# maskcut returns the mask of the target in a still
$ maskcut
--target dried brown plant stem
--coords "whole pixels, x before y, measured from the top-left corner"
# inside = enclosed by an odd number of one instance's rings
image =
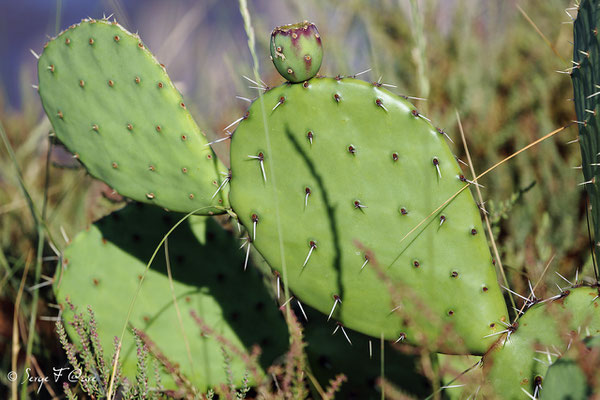
[[[506,287],[511,288],[507,278],[495,240],[489,219],[485,211],[483,199],[479,185],[475,185],[476,191],[478,198],[479,204],[481,208],[489,238],[491,242],[495,260],[501,273],[504,284]],[[467,160],[474,182],[477,183],[477,179],[468,147],[462,124],[458,110],[455,110],[458,125]],[[512,293],[508,292],[509,297],[512,307],[516,308],[516,304]]]

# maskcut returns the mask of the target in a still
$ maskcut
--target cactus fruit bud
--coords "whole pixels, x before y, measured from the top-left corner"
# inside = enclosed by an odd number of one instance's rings
[[[308,21],[289,25],[280,26],[274,29],[271,35],[271,41],[270,48],[272,61],[280,74],[289,81],[294,83],[301,82],[308,80],[315,76],[319,70],[321,65],[323,53],[321,39],[316,26]]]

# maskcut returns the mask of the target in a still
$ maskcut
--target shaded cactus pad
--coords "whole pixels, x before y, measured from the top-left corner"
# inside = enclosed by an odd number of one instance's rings
[[[227,194],[220,193],[212,198],[225,177],[219,173],[227,171],[207,144],[206,139],[187,110],[181,95],[173,85],[162,66],[147,49],[138,36],[130,33],[117,24],[104,20],[87,20],[64,31],[55,39],[47,43],[38,63],[39,90],[43,106],[59,139],[85,166],[92,175],[104,181],[121,194],[136,200],[155,204],[174,211],[189,212],[200,208],[199,214],[222,213],[227,203]]]
[[[271,54],[271,58],[278,72],[286,79],[291,82],[301,82],[313,78],[319,71],[322,61],[323,52],[321,38],[315,25],[306,21],[295,24],[281,26],[274,29],[271,35],[270,50]]]
[[[483,353],[495,339],[483,337],[499,330],[498,321],[506,319],[507,311],[501,294],[477,206],[467,189],[401,242],[403,237],[467,183],[441,132],[432,127],[409,102],[378,86],[354,79],[315,78],[301,84],[285,84],[267,92],[249,108],[249,113],[234,132],[231,148],[231,203],[258,250],[272,267],[286,275],[291,290],[304,302],[327,314],[336,306],[332,317],[352,329],[377,337],[382,333],[390,340],[404,339],[439,351]]]
[[[201,390],[226,382],[225,365],[222,347],[229,353],[235,383],[239,384],[249,367],[229,348],[220,344],[219,337],[225,338],[245,355],[253,345],[259,345],[263,351],[258,370],[266,367],[287,350],[287,329],[282,317],[267,293],[260,276],[253,270],[242,272],[244,255],[232,250],[236,240],[212,219],[205,217],[192,217],[174,230],[168,240],[168,246],[174,289],[183,324],[179,322],[173,302],[165,261],[165,253],[161,249],[146,275],[131,315],[130,325],[146,333],[159,349],[171,362],[179,364],[184,375]],[[104,349],[112,349],[113,338],[120,335],[132,300],[150,257],[163,236],[183,215],[168,213],[157,208],[136,203],[106,217],[75,237],[64,253],[64,267],[57,272],[55,291],[59,303],[64,305],[67,297],[80,311],[90,305],[95,313],[100,338]],[[128,332],[123,343],[121,355],[125,376],[134,377],[136,370],[135,346],[132,335]],[[190,315],[193,310],[215,333],[207,334]],[[68,322],[73,316],[67,307],[63,315]],[[74,330],[67,325],[69,335]],[[166,388],[175,386],[172,381]],[[189,342],[189,354],[185,341]],[[191,354],[192,364],[187,355]]]
[[[581,287],[573,289],[566,290],[556,299],[547,303],[534,305],[517,321],[518,327],[508,336],[504,335],[492,349],[484,356],[484,373],[494,392],[508,399],[525,399],[530,398],[525,392],[537,396],[549,366],[561,355],[585,337],[600,334],[600,303],[598,288]]]

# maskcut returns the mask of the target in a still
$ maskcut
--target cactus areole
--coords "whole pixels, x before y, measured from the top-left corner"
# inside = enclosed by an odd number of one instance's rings
[[[287,80],[294,83],[305,81],[314,77],[318,72],[321,65],[323,53],[321,38],[315,25],[306,21],[300,23],[281,26],[274,29],[271,35],[270,51],[272,60],[279,73]]]

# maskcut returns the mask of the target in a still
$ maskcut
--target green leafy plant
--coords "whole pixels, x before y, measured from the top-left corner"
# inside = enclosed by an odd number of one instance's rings
[[[226,171],[189,115],[182,100],[163,69],[139,39],[109,20],[87,20],[66,30],[49,43],[39,61],[40,96],[56,134],[91,172],[127,197],[179,212],[206,215],[227,213],[240,223],[247,244],[244,269],[253,245],[298,299],[337,321],[345,336],[344,326],[382,340],[405,341],[431,352],[483,355],[484,381],[494,395],[511,397],[536,396],[548,365],[531,365],[515,372],[510,366],[535,353],[534,345],[559,346],[564,339],[555,324],[566,319],[577,340],[600,333],[597,307],[598,285],[582,287],[579,281],[542,305],[533,306],[519,321],[510,322],[480,219],[480,210],[468,188],[479,184],[466,178],[446,142],[444,133],[405,99],[386,90],[380,82],[368,83],[350,77],[324,78],[316,75],[321,59],[321,39],[313,25],[306,23],[277,28],[271,38],[271,55],[278,70],[288,82],[271,89],[256,81],[260,94],[227,137],[231,139],[230,169]],[[582,103],[595,101],[594,80],[596,2],[584,1],[576,24],[576,58],[573,76],[585,175],[597,230],[595,179],[596,108]],[[202,390],[224,381],[235,387],[228,369],[236,362],[224,351],[210,359],[223,358],[228,368],[213,381],[199,377]],[[78,239],[65,253],[83,254],[78,262],[86,265],[89,250]],[[84,286],[75,278],[66,291],[83,291],[81,299],[89,294],[89,275]],[[190,272],[180,279],[184,284],[200,276],[197,286],[208,285],[211,279]],[[302,383],[291,391],[299,398],[307,396]],[[118,230],[111,243],[119,243],[126,230]],[[538,303],[532,288],[526,304]],[[228,306],[223,298],[213,303],[216,309]],[[198,323],[208,332],[214,321]],[[183,254],[192,258],[193,248],[187,247]],[[128,311],[125,320],[136,322]],[[138,221],[155,221],[140,215]],[[104,302],[111,294],[98,297]],[[331,387],[340,386],[341,377]]]

